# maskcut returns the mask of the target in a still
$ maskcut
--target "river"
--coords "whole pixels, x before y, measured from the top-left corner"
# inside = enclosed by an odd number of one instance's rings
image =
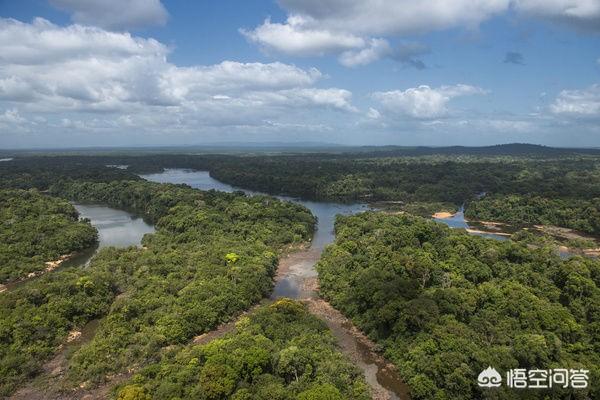
[[[139,246],[144,235],[155,231],[154,227],[143,219],[129,212],[108,207],[102,205],[88,204],[76,204],[74,206],[80,214],[80,218],[87,218],[98,231],[99,236],[98,245],[98,249],[111,246],[118,247]]]
[[[317,227],[309,248],[289,254],[281,259],[276,278],[272,298],[287,297],[301,300],[307,303],[311,311],[326,322],[343,350],[364,373],[367,381],[372,388],[376,399],[388,399],[393,400],[409,398],[408,389],[396,372],[395,368],[373,350],[374,344],[356,329],[350,321],[318,296],[317,274],[315,267],[325,246],[333,242],[335,238],[334,229],[335,218],[337,214],[350,215],[372,209],[366,204],[345,204],[311,201],[285,196],[274,196],[280,199],[300,204],[309,209],[317,218]],[[242,191],[249,195],[266,194],[233,186],[219,181],[211,177],[207,171],[197,171],[181,169],[167,169],[161,173],[141,175],[146,180],[163,183],[186,184],[199,190],[214,190],[226,192]],[[470,228],[461,210],[451,218],[436,220],[455,228]],[[505,240],[503,236],[473,231],[472,233],[499,240]]]
[[[98,231],[98,243],[94,246],[78,252],[72,257],[61,263],[58,269],[62,269],[70,267],[80,267],[88,265],[95,254],[102,248],[111,246],[118,247],[139,246],[144,235],[155,231],[154,227],[142,219],[129,212],[108,207],[103,205],[87,204],[73,204],[81,218],[87,218]],[[8,283],[4,285],[5,290],[13,290],[43,275],[43,274],[34,277]]]
[[[308,208],[318,219],[317,227],[309,248],[289,254],[281,260],[277,273],[272,298],[287,297],[305,301],[313,313],[325,321],[342,349],[364,373],[365,378],[373,390],[375,399],[386,399],[390,400],[409,399],[408,389],[396,372],[395,368],[373,350],[373,343],[363,335],[340,313],[323,300],[319,299],[316,291],[317,275],[314,266],[319,259],[324,247],[335,239],[334,230],[335,215],[350,215],[369,210],[369,206],[365,204],[343,204],[323,202],[307,201],[286,196],[274,196],[280,199],[301,204]],[[161,173],[142,175],[142,178],[155,182],[185,184],[201,190],[215,190],[227,192],[243,191],[249,195],[263,194],[229,185],[212,178],[208,172],[177,169],[168,169]],[[224,327],[223,332],[228,330]]]
[[[282,200],[294,202],[302,205],[309,209],[318,221],[315,233],[312,239],[311,245],[308,250],[289,255],[297,261],[290,265],[285,276],[278,280],[274,290],[273,297],[288,297],[296,299],[310,297],[310,294],[303,291],[304,279],[317,276],[313,265],[318,261],[323,248],[335,240],[334,229],[335,218],[336,214],[350,215],[369,210],[369,206],[365,204],[343,204],[323,202],[308,201],[287,196],[273,196]],[[202,190],[214,190],[226,192],[242,191],[249,195],[258,195],[262,193],[232,186],[212,178],[207,171],[195,171],[180,169],[166,169],[163,173],[140,175],[146,180],[163,183],[186,184],[194,188]]]

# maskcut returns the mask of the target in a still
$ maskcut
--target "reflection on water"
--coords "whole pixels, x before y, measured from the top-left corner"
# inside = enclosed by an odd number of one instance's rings
[[[230,193],[234,191],[242,191],[251,195],[260,193],[243,189],[239,189],[210,177],[209,172],[207,171],[196,171],[184,169],[167,169],[161,173],[141,175],[141,177],[147,180],[161,183],[186,184],[194,188],[206,191],[211,190],[215,190]]]
[[[98,230],[99,238],[98,248],[113,246],[117,247],[140,246],[141,240],[145,234],[154,232],[153,226],[149,224],[141,218],[135,216],[128,212],[99,205],[94,205],[74,204],[74,206],[80,214],[81,218],[86,218],[90,220],[92,225]]]
[[[139,246],[143,237],[146,233],[154,233],[154,227],[143,220],[128,212],[99,205],[92,205],[74,204],[74,206],[80,214],[80,218],[87,218],[98,231],[98,242],[96,245],[78,252],[72,257],[62,263],[58,269],[62,269],[70,267],[79,267],[88,265],[91,260],[98,250],[105,247],[113,246],[118,247]],[[31,278],[8,283],[4,286],[6,290],[12,290],[24,285],[29,282],[42,276],[43,274]]]

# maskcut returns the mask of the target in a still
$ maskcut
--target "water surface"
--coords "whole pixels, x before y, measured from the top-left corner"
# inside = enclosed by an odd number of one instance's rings
[[[447,225],[452,228],[461,229],[477,229],[481,227],[475,226],[470,224],[465,218],[464,213],[464,206],[461,206],[459,210],[452,216],[448,218],[434,218],[435,221],[443,223]],[[470,232],[471,234],[488,238],[501,241],[507,240],[509,238],[507,236],[495,234],[490,232]]]
[[[155,231],[154,227],[150,224],[142,219],[126,211],[116,209],[100,205],[74,204],[81,217],[89,219],[91,223],[98,231],[99,236],[98,249],[111,246],[118,247],[139,246],[144,235]]]

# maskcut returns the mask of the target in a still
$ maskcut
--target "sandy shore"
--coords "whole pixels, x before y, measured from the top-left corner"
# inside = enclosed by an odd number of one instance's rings
[[[455,215],[454,213],[446,212],[437,212],[432,215],[432,218],[437,219],[444,219],[451,218]]]
[[[464,229],[469,233],[474,234],[490,234],[499,236],[503,236],[510,237],[511,235],[512,234],[503,232],[495,231],[487,231],[469,228]]]
[[[24,282],[34,278],[39,277],[45,274],[53,271],[66,261],[70,259],[77,254],[74,252],[60,257],[56,260],[50,261],[45,262],[45,269],[37,271],[28,273],[26,276],[4,284],[0,284],[0,293],[4,292],[13,288],[13,286]]]

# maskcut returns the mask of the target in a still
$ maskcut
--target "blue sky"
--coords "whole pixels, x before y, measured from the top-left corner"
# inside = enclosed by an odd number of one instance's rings
[[[600,146],[600,0],[360,0],[201,1],[118,0],[0,0],[0,148],[198,144],[220,142],[320,142],[352,144],[449,145],[483,145],[518,141],[560,146]]]

